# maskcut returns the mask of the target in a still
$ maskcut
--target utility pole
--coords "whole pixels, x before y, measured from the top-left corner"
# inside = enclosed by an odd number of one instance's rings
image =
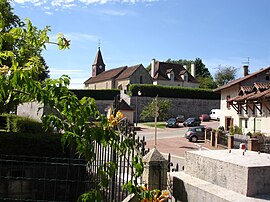
[[[158,95],[157,95],[153,102],[153,107],[152,114],[155,119],[155,131],[154,136],[155,134],[154,139],[154,147],[156,147],[157,143],[157,119],[159,115],[158,99]]]

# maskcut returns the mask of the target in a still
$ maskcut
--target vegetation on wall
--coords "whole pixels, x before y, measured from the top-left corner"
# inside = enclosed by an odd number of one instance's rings
[[[114,100],[116,96],[120,94],[120,90],[116,89],[103,89],[99,90],[87,89],[73,89],[75,90],[70,90],[79,98],[77,99],[82,99],[84,97],[90,97],[95,99],[96,100]]]
[[[219,100],[220,100],[220,94],[208,89],[192,88],[187,88],[181,87],[153,85],[145,84],[131,84],[129,88],[130,94],[137,97],[139,90],[141,94],[141,96],[150,97],[155,97],[158,95],[159,97],[178,98],[200,99]]]

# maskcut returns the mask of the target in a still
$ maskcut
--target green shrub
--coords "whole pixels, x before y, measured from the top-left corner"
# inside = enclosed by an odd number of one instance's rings
[[[3,121],[4,122],[3,127],[4,130],[12,132],[17,132],[38,133],[42,133],[46,132],[44,131],[42,123],[32,119],[26,117],[22,117],[11,114],[2,114],[0,117],[1,117],[1,121]]]
[[[116,89],[103,89],[99,90],[89,89],[76,89],[72,90],[76,96],[80,99],[84,97],[90,97],[95,99],[96,100],[114,100],[116,96],[120,94],[120,90]]]
[[[69,157],[69,149],[67,148],[64,150],[61,143],[61,134],[35,133],[37,134],[29,133],[25,133],[5,132],[1,131],[0,134],[0,153],[8,155],[25,155],[30,156],[53,157]]]
[[[197,88],[192,88],[173,86],[164,86],[148,84],[131,84],[129,88],[129,95],[133,95],[136,96],[138,95],[138,91],[140,91],[142,96],[152,97],[156,97],[157,95],[160,97],[182,98],[199,99],[220,100],[220,94],[215,92],[213,92],[213,90]]]

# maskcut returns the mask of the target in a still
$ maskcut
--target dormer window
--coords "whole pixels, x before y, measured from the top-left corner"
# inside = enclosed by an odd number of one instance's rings
[[[171,72],[167,74],[168,78],[172,81],[174,81],[174,72],[172,70]]]

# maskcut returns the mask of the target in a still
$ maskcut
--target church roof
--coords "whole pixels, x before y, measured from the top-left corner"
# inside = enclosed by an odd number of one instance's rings
[[[120,77],[117,77],[117,80],[121,79],[125,79],[130,77],[141,65],[142,67],[142,64],[137,64],[139,65],[136,65],[129,67],[118,76]]]
[[[90,84],[99,82],[113,79],[117,78],[126,68],[127,70],[127,66],[122,66],[124,67],[121,67],[113,69],[106,71],[103,72],[94,77],[90,77],[89,79],[84,82],[84,84]]]
[[[93,65],[95,65],[99,66],[100,65],[105,66],[102,56],[100,49],[99,47],[98,50],[98,51],[96,55],[95,59],[93,63]]]

